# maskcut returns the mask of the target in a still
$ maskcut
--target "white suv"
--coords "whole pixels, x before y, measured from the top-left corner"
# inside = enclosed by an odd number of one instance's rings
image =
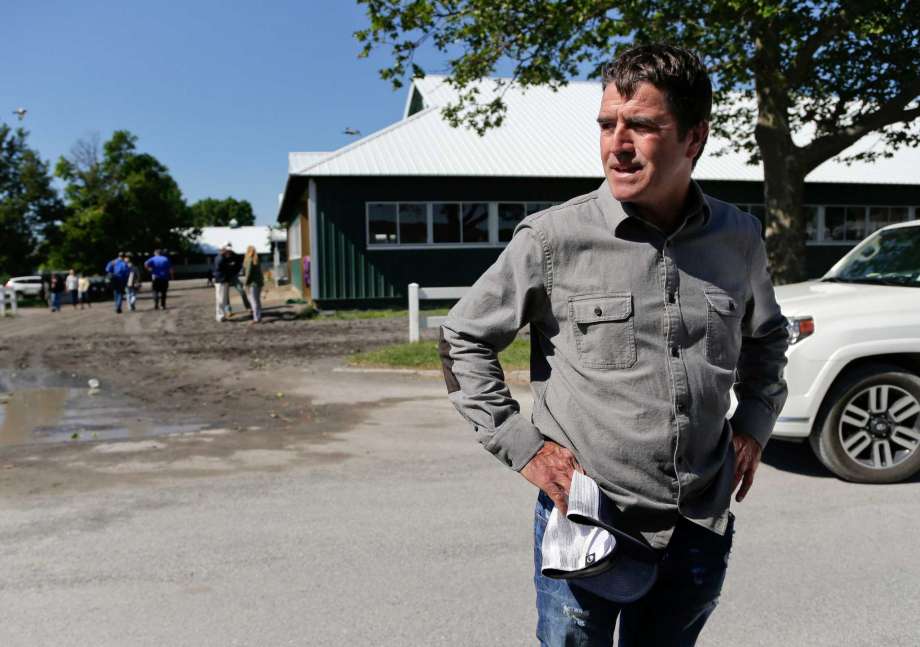
[[[920,261],[920,221],[890,225],[868,236],[820,279],[776,288],[777,301],[790,322],[791,342],[785,374],[790,394],[774,430],[774,437],[788,439],[808,439],[819,460],[838,477],[853,481],[879,483],[902,481],[920,470]]]
[[[11,277],[7,282],[4,287],[10,289],[14,289],[18,295],[31,296],[39,296],[42,292],[42,277],[38,275],[34,276]]]

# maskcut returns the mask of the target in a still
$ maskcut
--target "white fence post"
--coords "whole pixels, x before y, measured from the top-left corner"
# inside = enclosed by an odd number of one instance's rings
[[[409,342],[418,342],[420,338],[419,331],[419,283],[410,283],[408,287],[409,313]]]

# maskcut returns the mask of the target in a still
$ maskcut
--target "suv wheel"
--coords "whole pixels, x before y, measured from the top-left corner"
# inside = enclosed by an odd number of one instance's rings
[[[815,428],[809,439],[812,447],[820,461],[833,473],[846,480],[868,483],[890,483],[905,480],[920,470],[920,378],[898,366],[877,364],[865,367],[843,378],[828,395]]]

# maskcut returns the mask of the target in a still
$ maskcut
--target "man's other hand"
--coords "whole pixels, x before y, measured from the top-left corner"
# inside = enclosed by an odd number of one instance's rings
[[[736,457],[733,490],[738,487],[739,481],[741,485],[736,494],[735,500],[739,502],[743,501],[753,483],[755,473],[760,464],[762,448],[754,438],[745,434],[739,433],[732,436],[732,441]]]
[[[547,440],[543,446],[525,466],[520,472],[524,477],[548,495],[563,516],[567,513],[567,502],[571,481],[572,474],[575,470],[584,473],[571,451],[560,445]]]

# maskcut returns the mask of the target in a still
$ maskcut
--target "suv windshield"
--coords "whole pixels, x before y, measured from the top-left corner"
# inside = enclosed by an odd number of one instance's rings
[[[920,287],[920,227],[912,226],[877,232],[862,242],[823,278],[824,281],[832,281]]]

